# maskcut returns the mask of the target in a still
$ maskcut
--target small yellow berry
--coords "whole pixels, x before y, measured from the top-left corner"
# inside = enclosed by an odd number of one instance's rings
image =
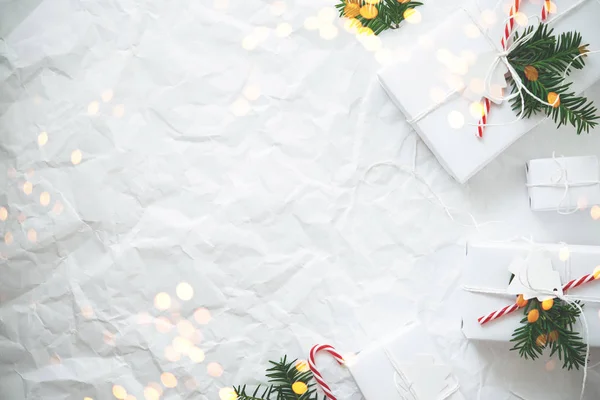
[[[547,338],[546,335],[539,335],[536,340],[536,345],[540,346],[538,347],[543,347],[545,346],[547,342]]]
[[[356,17],[360,14],[360,10],[361,8],[358,4],[354,3],[348,3],[344,8],[344,13],[345,17],[352,18]]]
[[[553,299],[549,299],[542,301],[542,309],[546,311],[550,310],[553,307],[554,301]]]
[[[537,69],[533,66],[529,65],[524,68],[524,72],[526,77],[528,80],[533,82],[538,80],[539,74]]]
[[[292,384],[292,389],[294,393],[301,395],[305,393],[308,389],[307,385],[303,382],[299,381]]]
[[[378,14],[378,10],[376,6],[369,4],[365,4],[367,5],[363,5],[360,9],[360,15],[366,19],[374,19]]]
[[[549,103],[553,106],[552,107],[556,108],[560,106],[560,95],[554,92],[549,92],[548,95],[548,99],[547,97],[548,103]]]
[[[521,294],[519,294],[517,298],[516,303],[519,308],[525,307],[527,305],[528,301],[529,300],[525,300],[523,295]]]
[[[553,342],[557,340],[559,335],[557,331],[555,330],[554,330],[549,333],[548,338],[550,342]]]
[[[528,313],[527,318],[529,323],[535,323],[539,318],[539,312],[537,309],[533,309]]]

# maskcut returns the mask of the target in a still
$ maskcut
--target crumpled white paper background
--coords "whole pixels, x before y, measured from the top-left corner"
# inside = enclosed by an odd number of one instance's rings
[[[452,260],[453,244],[470,237],[499,239],[532,234],[535,240],[600,245],[600,208],[570,216],[529,212],[524,184],[524,161],[557,153],[567,155],[600,154],[597,134],[577,136],[571,128],[556,129],[548,123],[526,136],[463,187],[452,181],[410,129],[375,81],[375,71],[390,58],[405,59],[410,72],[410,42],[432,51],[426,33],[449,11],[444,1],[420,8],[420,18],[376,39],[357,39],[335,15],[332,1],[137,0],[95,1],[44,0],[0,3],[3,24],[0,69],[0,244],[0,386],[2,399],[194,399],[216,399],[224,387],[262,381],[267,361],[285,354],[303,359],[314,342],[329,342],[345,353],[355,352],[417,317],[427,323],[453,367],[460,369],[464,395],[470,399],[561,399],[578,397],[581,373],[562,372],[556,361],[545,359],[537,363],[522,361],[504,345],[468,343],[461,338],[451,300],[460,270]],[[323,356],[323,372],[340,399],[361,399],[348,373]],[[412,166],[451,210],[452,220],[425,186],[406,172]],[[589,371],[587,399],[600,397],[597,367]],[[587,93],[600,102],[598,86]]]

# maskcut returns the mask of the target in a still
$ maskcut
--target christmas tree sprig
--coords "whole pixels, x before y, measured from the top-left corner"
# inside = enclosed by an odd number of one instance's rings
[[[316,386],[313,381],[313,375],[304,361],[299,363],[295,360],[287,362],[287,356],[284,356],[279,362],[269,361],[272,366],[267,371],[268,385],[259,385],[251,392],[247,391],[247,385],[239,386],[234,388],[237,396],[237,400],[319,400],[316,391]],[[324,396],[321,400],[326,400]]]
[[[409,0],[342,0],[335,6],[338,9],[340,17],[352,18],[356,18],[363,27],[371,29],[375,35],[389,29],[397,29],[402,21],[411,15],[413,9],[424,4],[420,2]]]
[[[521,96],[517,96],[511,100],[512,109],[527,118],[536,113],[542,112],[551,117],[558,126],[569,123],[575,127],[578,134],[588,132],[598,124],[599,116],[593,102],[582,96],[577,96],[574,92],[570,92],[571,82],[564,82],[563,75],[569,76],[571,68],[582,69],[585,64],[584,56],[578,57],[586,52],[586,45],[582,45],[582,36],[577,32],[569,32],[563,33],[558,36],[553,35],[553,30],[543,23],[536,28],[532,27],[527,28],[522,35],[515,34],[515,41],[524,36],[532,34],[530,39],[520,43],[508,55],[508,61],[517,72],[524,85],[534,96],[554,105],[550,106],[541,103],[535,98],[523,90],[524,104],[522,109]],[[510,78],[512,94],[519,91],[516,82]]]
[[[559,360],[563,361],[563,367],[569,370],[573,368],[577,369],[585,364],[585,356],[587,347],[579,333],[573,331],[573,326],[580,315],[580,310],[574,305],[559,299],[549,299],[541,302],[535,298],[528,300],[524,300],[522,295],[518,295],[517,304],[524,309],[525,317],[520,321],[522,325],[514,331],[511,341],[515,343],[511,350],[518,351],[520,356],[526,359],[536,359],[543,354],[544,348],[550,348],[550,356],[557,354]],[[575,302],[582,307],[579,301]]]

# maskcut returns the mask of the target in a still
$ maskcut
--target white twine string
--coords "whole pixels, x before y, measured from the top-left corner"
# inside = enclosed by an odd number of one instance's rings
[[[583,340],[586,344],[586,354],[583,369],[584,374],[582,384],[580,396],[580,400],[583,400],[586,384],[590,350],[589,337],[589,329],[586,317],[581,306],[575,301],[577,300],[596,303],[600,303],[600,298],[596,297],[570,296],[570,295],[560,294],[557,289],[550,291],[543,289],[533,288],[529,279],[529,273],[528,269],[530,264],[526,262],[525,278],[524,282],[519,276],[519,281],[523,286],[539,295],[545,295],[558,298],[575,307],[579,310],[580,314],[579,318],[583,326],[584,330]],[[506,290],[488,288],[472,286],[463,286],[463,289],[475,293],[494,294],[509,295]],[[570,275],[570,256],[565,262],[565,269]],[[543,244],[536,247],[544,248]],[[567,275],[567,281],[571,277]],[[535,244],[532,242],[532,249]]]
[[[541,104],[552,107],[556,103],[550,103],[536,96],[525,87],[517,72],[509,63],[507,57],[518,45],[529,39],[536,33],[534,29],[530,34],[522,36],[506,49],[498,52],[494,61],[488,70],[484,83],[484,87],[489,89],[491,77],[498,66],[501,62],[506,66],[517,88],[517,92],[507,96],[495,97],[487,91],[486,97],[492,100],[499,102],[520,96],[521,104],[521,111],[516,119],[509,122],[492,124],[487,123],[483,126],[505,126],[513,124],[524,118],[525,99],[523,92],[525,92]],[[407,120],[407,122],[413,124],[418,122],[436,110],[443,105],[450,99],[461,91],[453,89],[446,93],[442,99],[412,118]],[[463,7],[460,7],[480,30],[483,34],[483,36],[489,43],[492,49],[496,49],[493,39],[488,34],[488,30],[482,28],[468,10]],[[553,23],[582,5],[588,0],[580,0],[552,19],[549,23]],[[564,70],[561,83],[564,82],[574,61],[583,56],[598,53],[600,50],[588,51],[575,57]],[[518,31],[515,29],[509,35],[509,39]],[[471,126],[478,126],[481,124],[471,123],[467,124]],[[535,16],[530,17],[538,21],[541,19]],[[505,24],[508,20],[515,17],[510,17],[504,20]],[[549,119],[548,115],[544,120]],[[596,0],[599,4],[600,0]]]
[[[557,212],[562,215],[569,215],[577,212],[579,208],[576,206],[569,210],[568,204],[563,208],[563,204],[567,199],[570,187],[582,187],[600,185],[600,180],[590,181],[585,181],[573,182],[569,180],[566,165],[561,164],[556,157],[553,151],[552,158],[558,167],[553,177],[551,177],[550,182],[536,183],[527,183],[526,187],[530,188],[541,187],[564,188],[563,196],[557,205]],[[564,156],[561,157],[564,162]],[[557,172],[559,176],[555,176]]]
[[[403,399],[406,399],[405,394],[409,393],[412,398],[411,400],[421,400],[413,388],[414,385],[402,370],[397,364],[394,358],[386,347],[383,347],[386,356],[392,365],[395,371],[394,374],[394,383],[398,392]],[[445,400],[458,391],[460,387],[458,380],[453,375],[454,383],[452,386],[447,385],[444,391],[439,396],[437,400]],[[398,377],[402,381],[398,382]]]

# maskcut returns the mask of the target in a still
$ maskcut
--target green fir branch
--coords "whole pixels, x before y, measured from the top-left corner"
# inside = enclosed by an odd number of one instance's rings
[[[406,10],[423,5],[423,3],[416,1],[410,1],[405,3],[401,3],[396,0],[380,0],[378,4],[373,5],[378,11],[377,17],[371,19],[367,19],[360,15],[355,17],[363,26],[371,29],[376,36],[382,32],[389,29],[397,29],[405,18],[403,17]],[[360,7],[366,4],[364,0],[340,0],[340,2],[335,6],[338,10],[340,17],[347,17],[346,12],[346,8],[347,4],[358,4]]]
[[[296,366],[296,360],[288,362],[285,355],[279,362],[269,361],[271,367],[267,369],[268,385],[258,385],[251,394],[247,389],[246,385],[234,387],[238,400],[319,400],[316,390],[316,385],[313,381],[313,375],[311,371],[300,371]],[[302,394],[298,394],[293,391],[292,385],[297,382],[301,382],[307,385],[307,391]]]
[[[540,302],[535,298],[530,300],[524,310],[525,317],[520,321],[522,325],[514,331],[511,341],[515,344],[511,350],[518,351],[521,357],[534,360],[541,356],[545,348],[550,348],[550,356],[557,354],[559,360],[563,361],[563,368],[572,369],[578,369],[585,364],[585,356],[587,347],[579,333],[573,331],[574,326],[581,313],[578,307],[558,299],[554,299],[554,305],[548,310],[544,310]],[[536,310],[540,313],[538,320],[532,323],[528,322],[527,316],[531,310]],[[575,302],[581,307],[580,302]]]
[[[577,134],[588,132],[598,125],[600,117],[593,102],[582,96],[577,96],[571,89],[571,82],[564,82],[563,75],[569,75],[571,68],[582,69],[585,65],[585,57],[578,57],[586,45],[582,44],[581,34],[577,32],[566,32],[558,36],[553,35],[553,30],[543,23],[536,28],[528,27],[521,35],[515,34],[515,41],[524,36],[533,35],[529,40],[517,44],[508,56],[508,61],[518,74],[521,81],[530,94],[523,90],[522,96],[517,96],[511,99],[511,106],[514,111],[526,118],[541,112],[552,118],[559,127],[565,124],[571,124],[576,128]],[[540,103],[535,97],[548,102],[548,96],[551,92],[559,94],[560,104],[555,107]],[[526,68],[535,68],[537,79],[529,79],[526,73]],[[510,77],[511,93],[518,93],[518,88],[516,82]]]

